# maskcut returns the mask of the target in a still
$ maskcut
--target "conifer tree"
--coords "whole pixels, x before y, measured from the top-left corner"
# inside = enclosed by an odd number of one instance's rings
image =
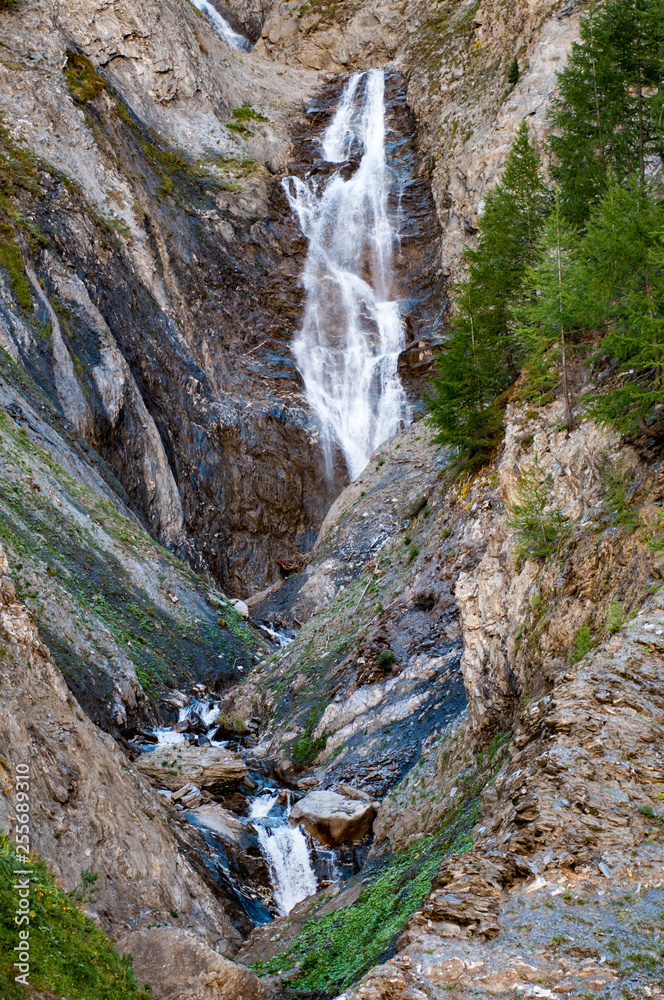
[[[522,284],[527,267],[535,261],[539,233],[548,205],[539,157],[530,139],[527,125],[524,121],[519,128],[500,183],[487,196],[484,211],[480,219],[477,248],[465,250],[468,277],[459,285],[451,336],[438,357],[437,373],[433,380],[433,394],[428,403],[431,420],[438,432],[437,441],[452,446],[467,457],[489,448],[500,431],[501,419],[494,401],[519,375],[518,344],[511,329],[511,305]]]
[[[579,241],[561,218],[560,199],[556,197],[554,208],[543,230],[536,264],[527,271],[521,303],[514,308],[514,328],[522,350],[526,394],[540,403],[561,383],[566,425],[570,426],[572,422],[571,402],[568,384],[568,364],[571,346],[570,338],[578,323],[578,317],[574,314],[573,275],[575,266],[574,253]]]
[[[575,317],[588,328],[600,330],[604,335],[599,352],[616,366],[606,391],[588,396],[588,412],[600,422],[613,426],[622,433],[633,433],[639,428],[652,436],[664,434],[664,379],[664,202],[636,178],[623,188],[612,182],[603,200],[590,218],[573,290]]]
[[[558,76],[559,93],[550,114],[553,131],[550,141],[553,156],[552,175],[559,183],[564,214],[572,224],[582,226],[606,189],[610,173],[620,183],[633,172],[644,178],[648,161],[663,152],[662,102],[664,70],[664,0],[608,0],[602,9],[593,2],[582,22],[580,43],[575,43],[567,66]]]

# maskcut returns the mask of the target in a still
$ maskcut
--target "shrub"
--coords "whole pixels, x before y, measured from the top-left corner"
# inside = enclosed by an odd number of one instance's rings
[[[388,667],[396,662],[397,658],[394,652],[390,649],[383,649],[377,656],[375,661],[377,666],[382,667]]]

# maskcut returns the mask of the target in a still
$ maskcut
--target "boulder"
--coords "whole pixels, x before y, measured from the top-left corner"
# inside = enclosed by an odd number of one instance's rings
[[[373,803],[347,797],[328,790],[317,790],[309,793],[296,803],[291,811],[289,819],[292,826],[302,824],[308,832],[323,844],[330,846],[361,840],[370,830],[377,811]]]
[[[174,928],[160,927],[130,933],[118,942],[120,949],[133,955],[133,972],[139,983],[150,983],[154,1000],[266,1000],[266,992],[258,977],[245,967],[225,959],[190,931]]]
[[[135,767],[158,787],[176,791],[189,782],[201,789],[218,784],[229,784],[242,781],[248,773],[247,768],[240,756],[220,747],[205,746],[201,747],[178,745],[159,749],[144,754],[136,760]]]
[[[245,619],[248,619],[250,614],[249,609],[247,605],[244,601],[238,599],[236,600],[232,600],[231,603],[235,611],[241,616]]]
[[[217,803],[210,803],[191,810],[188,814],[189,821],[196,825],[209,830],[226,842],[239,846],[246,847],[252,840],[252,834],[236,815]]]

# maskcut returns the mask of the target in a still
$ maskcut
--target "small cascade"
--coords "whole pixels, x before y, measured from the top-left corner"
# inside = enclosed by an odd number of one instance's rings
[[[309,245],[302,281],[307,294],[303,325],[292,346],[308,399],[321,421],[328,472],[331,476],[333,443],[338,443],[344,454],[350,478],[357,478],[374,450],[395,433],[409,416],[406,397],[398,373],[398,358],[405,345],[405,331],[395,290],[393,256],[398,237],[390,203],[393,181],[386,154],[385,74],[377,69],[350,76],[321,144],[324,161],[340,165],[320,191],[316,179],[285,178],[284,189]],[[359,164],[348,176],[359,155]]]
[[[209,703],[211,702],[192,698],[188,704],[179,710],[178,722],[190,720],[198,716],[206,727],[211,727],[213,722],[218,718],[220,711],[218,702]]]
[[[240,51],[250,51],[252,47],[251,42],[240,34],[234,31],[228,23],[208,0],[192,0],[192,2],[199,11],[204,14],[218,33],[227,43],[231,47]]]
[[[273,885],[274,902],[280,915],[287,915],[296,904],[317,891],[318,885],[306,836],[301,827],[291,827],[288,821],[288,812],[284,815],[269,816],[278,799],[278,794],[269,793],[258,796],[252,803],[248,814],[257,833],[260,848],[268,865]]]

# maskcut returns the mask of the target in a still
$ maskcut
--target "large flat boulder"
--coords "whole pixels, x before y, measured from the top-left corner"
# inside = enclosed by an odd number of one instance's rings
[[[194,934],[182,929],[162,927],[129,933],[117,943],[120,949],[133,955],[133,972],[139,984],[150,983],[154,1000],[266,1000],[266,992],[258,977],[245,967],[225,959]]]
[[[376,813],[375,805],[371,802],[355,799],[327,790],[316,790],[309,793],[296,803],[291,811],[289,819],[291,825],[302,825],[311,835],[324,844],[330,846],[361,840],[370,830]]]
[[[136,767],[158,787],[176,791],[189,782],[199,788],[206,788],[219,783],[228,784],[241,781],[247,774],[247,768],[240,756],[220,747],[192,747],[176,745],[158,749],[144,754],[135,761]]]

